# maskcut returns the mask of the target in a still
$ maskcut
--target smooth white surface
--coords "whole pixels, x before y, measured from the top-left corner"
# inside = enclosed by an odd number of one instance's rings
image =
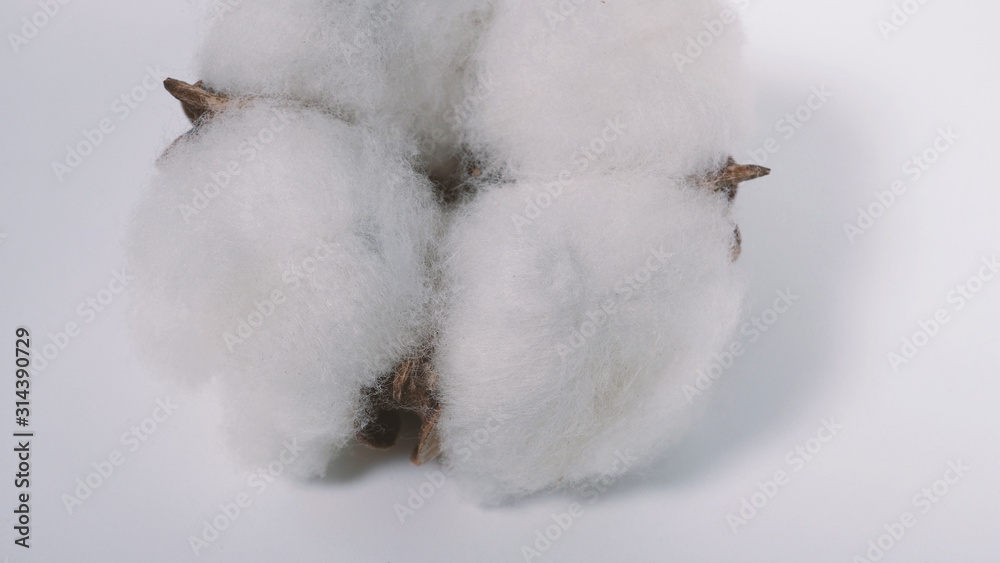
[[[573,502],[583,502],[583,513],[537,561],[852,561],[907,510],[916,520],[881,561],[994,561],[1000,550],[995,528],[1000,519],[1000,440],[998,323],[1000,278],[986,282],[976,299],[959,311],[946,299],[954,287],[977,274],[981,258],[1000,254],[999,200],[992,171],[1000,113],[994,108],[999,58],[994,29],[1000,9],[988,2],[929,0],[887,41],[877,25],[892,14],[893,1],[804,2],[752,0],[744,11],[751,71],[757,90],[757,130],[736,155],[743,162],[771,136],[781,149],[766,161],[774,173],[743,188],[736,205],[744,241],[741,263],[751,278],[752,315],[762,315],[782,288],[802,296],[747,351],[716,383],[709,411],[696,432],[653,472],[623,480],[595,497],[543,496],[508,507],[484,509],[463,500],[448,481],[402,525],[394,512],[436,467],[410,467],[405,446],[385,455],[350,449],[325,481],[303,482],[282,478],[260,491],[225,455],[211,396],[184,394],[147,374],[134,357],[123,323],[127,290],[87,323],[77,306],[104,288],[122,263],[121,237],[137,192],[150,178],[153,159],[188,126],[176,103],[157,87],[122,120],[112,101],[141,83],[149,65],[182,79],[194,79],[190,63],[199,33],[198,12],[182,2],[70,2],[16,55],[7,43],[0,48],[0,121],[0,348],[0,554],[12,561],[524,561],[520,551]],[[33,330],[35,354],[70,321],[82,330],[32,381],[32,530],[30,551],[13,545],[13,333],[20,324]],[[117,128],[76,170],[58,182],[49,164],[107,117]],[[940,308],[951,319],[918,355],[895,374],[886,357]],[[852,245],[842,229],[897,178],[908,191]],[[187,542],[225,505],[245,491],[253,503],[197,557]],[[116,449],[126,461],[70,515],[61,499]],[[726,519],[779,469],[791,479],[735,534]],[[912,182],[902,167],[950,126],[960,138],[918,181]],[[787,140],[775,122],[808,101],[811,87],[823,85],[835,95]],[[924,515],[912,498],[942,476],[953,459],[972,469]],[[120,439],[168,397],[180,407],[133,452]],[[845,427],[796,473],[785,453],[807,443],[830,416]],[[16,1],[1,9],[4,37],[39,8],[35,2]]]

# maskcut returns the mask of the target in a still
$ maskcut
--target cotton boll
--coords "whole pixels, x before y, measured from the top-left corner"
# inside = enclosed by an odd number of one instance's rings
[[[220,375],[229,429],[245,459],[267,463],[275,458],[286,439],[293,438],[307,450],[295,467],[310,475],[324,471],[329,452],[343,444],[367,415],[360,406],[361,392],[427,341],[429,325],[430,280],[427,265],[430,243],[438,228],[439,214],[428,181],[411,170],[415,149],[393,128],[375,123],[347,124],[315,110],[282,108],[261,102],[230,109],[205,122],[165,153],[152,189],[142,198],[131,224],[127,251],[135,282],[133,319],[140,345],[156,367],[181,380],[195,384]]]
[[[455,152],[458,135],[454,109],[476,86],[470,82],[467,60],[489,16],[488,0],[439,0],[425,1],[378,0],[246,0],[238,7],[216,20],[201,50],[200,76],[208,86],[231,95],[284,97],[323,106],[347,119],[376,117],[395,120],[419,141],[428,168],[444,167]]]
[[[480,38],[492,20],[492,3],[488,0],[435,0],[428,2],[406,2],[401,17],[406,23],[406,29],[413,45],[414,65],[404,75],[406,96],[400,112],[414,116],[412,130],[417,137],[432,176],[445,174],[458,164],[457,154],[461,147],[463,130],[470,111],[490,91],[491,85],[485,76],[476,73],[476,67],[471,59]]]
[[[403,51],[403,40],[394,28],[398,26],[392,13],[378,7],[393,4],[373,1],[301,0],[246,0],[231,12],[216,20],[201,49],[201,78],[210,86],[231,95],[260,95],[292,98],[305,102],[329,106],[346,114],[366,112],[389,106],[394,95],[387,74],[389,61]]]
[[[615,175],[574,182],[571,193],[532,183],[502,184],[480,195],[455,221],[444,249],[444,302],[434,361],[442,410],[438,429],[445,461],[476,484],[475,492],[490,500],[561,486],[596,481],[619,465],[615,457],[645,458],[676,439],[693,418],[695,408],[681,391],[728,341],[741,313],[742,282],[732,263],[733,228],[724,196],[659,173],[618,171]]]
[[[747,105],[741,56],[742,34],[733,4],[716,0],[636,0],[611,2],[546,0],[534,2],[498,0],[491,24],[477,53],[478,72],[489,79],[493,87],[468,119],[468,141],[483,157],[519,176],[553,176],[563,170],[574,171],[618,168],[650,163],[681,173],[712,169],[721,163],[720,157],[743,128]],[[689,51],[691,41],[698,49]]]

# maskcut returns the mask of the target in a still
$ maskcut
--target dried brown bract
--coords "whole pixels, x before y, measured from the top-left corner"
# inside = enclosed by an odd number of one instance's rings
[[[435,429],[441,407],[433,394],[437,378],[426,357],[406,359],[391,373],[382,378],[377,386],[363,390],[364,402],[370,416],[368,422],[357,430],[356,436],[359,441],[371,447],[381,449],[389,448],[395,444],[401,430],[403,412],[415,413],[421,420],[418,443],[411,455],[411,462],[417,466],[433,459],[441,452]]]
[[[234,102],[232,98],[215,92],[207,88],[201,80],[193,85],[173,78],[167,78],[164,82],[165,89],[172,95],[181,102],[184,113],[193,124],[207,114],[209,118],[214,114],[223,110]]]
[[[716,171],[705,176],[694,179],[696,183],[712,191],[724,193],[730,202],[734,201],[740,183],[765,176],[770,173],[770,169],[757,165],[739,165],[731,156],[727,158],[726,164]],[[733,262],[740,256],[742,239],[738,225],[734,230],[734,241],[731,250]]]

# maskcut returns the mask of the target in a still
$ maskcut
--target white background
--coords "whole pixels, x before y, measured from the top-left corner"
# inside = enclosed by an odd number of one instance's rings
[[[752,0],[743,14],[749,39],[747,54],[756,87],[758,127],[735,156],[744,162],[771,137],[780,149],[767,160],[772,176],[744,185],[735,207],[745,241],[740,264],[751,278],[751,316],[764,313],[778,290],[789,289],[801,298],[716,382],[704,420],[668,460],[612,486],[594,502],[569,495],[546,495],[501,508],[483,508],[462,499],[455,483],[447,482],[402,525],[395,511],[436,467],[412,468],[404,446],[385,455],[349,449],[326,480],[305,483],[283,477],[259,494],[225,454],[210,395],[182,393],[148,374],[136,360],[124,327],[128,290],[88,322],[77,306],[96,296],[123,265],[121,242],[131,207],[151,177],[155,157],[188,126],[178,104],[157,86],[124,119],[111,108],[115,99],[140,85],[150,66],[193,82],[191,62],[201,31],[199,12],[182,0],[70,2],[16,53],[6,39],[0,47],[0,534],[0,553],[12,562],[341,561],[523,561],[521,550],[573,502],[584,502],[583,514],[537,559],[541,561],[852,562],[907,511],[917,522],[881,556],[891,562],[1000,562],[1000,349],[997,345],[1000,279],[985,282],[973,301],[957,311],[948,294],[978,273],[982,258],[1000,254],[1000,204],[996,176],[1000,52],[996,32],[1000,9],[993,1],[927,0],[887,39],[878,27],[894,13],[890,0]],[[69,321],[82,328],[31,382],[31,549],[14,546],[14,330],[29,326],[36,355]],[[116,128],[74,171],[58,181],[50,166],[105,118]],[[241,492],[253,503],[197,557],[188,540]],[[941,308],[950,320],[896,373],[886,358]],[[850,241],[843,228],[898,178],[907,189],[864,233]],[[126,460],[69,514],[62,499],[117,449]],[[728,518],[780,469],[791,478],[735,532]],[[940,127],[959,137],[917,181],[903,171],[906,161],[933,145]],[[790,137],[776,130],[777,121],[807,102],[813,86],[835,94]],[[179,407],[133,452],[119,438],[168,399]],[[913,498],[946,474],[950,460],[971,469],[926,511]],[[788,463],[787,453],[807,444],[829,418],[844,427],[803,465]],[[32,1],[16,0],[0,7],[0,32],[17,32],[39,7]]]

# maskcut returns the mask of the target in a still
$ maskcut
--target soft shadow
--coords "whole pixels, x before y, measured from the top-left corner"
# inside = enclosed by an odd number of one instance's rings
[[[841,346],[848,293],[843,289],[851,259],[856,257],[843,234],[842,224],[862,196],[880,185],[875,178],[877,149],[864,121],[873,108],[852,107],[843,97],[823,108],[823,116],[812,119],[788,141],[774,132],[772,118],[763,117],[756,140],[776,137],[782,149],[765,164],[773,169],[770,176],[742,186],[737,207],[744,243],[740,262],[751,283],[748,297],[751,318],[771,306],[778,290],[790,289],[800,299],[754,342],[742,338],[746,351],[718,380],[708,394],[694,398],[706,401],[705,409],[688,434],[663,457],[615,486],[621,491],[664,486],[681,487],[690,482],[704,480],[772,430],[785,423],[799,407],[831,386]],[[795,85],[781,85],[781,77],[766,77],[772,89],[760,92],[759,116],[780,116],[802,104],[810,94],[797,77]],[[742,162],[748,159],[746,152],[736,158]]]
[[[707,395],[694,399],[706,403],[694,427],[663,457],[613,484],[598,502],[621,498],[648,488],[679,487],[702,479],[738,456],[769,432],[785,423],[797,407],[829,387],[841,345],[846,293],[843,289],[852,252],[843,235],[842,224],[862,196],[880,185],[875,176],[878,135],[867,129],[866,120],[876,109],[854,106],[841,94],[786,141],[774,128],[775,120],[804,103],[810,94],[810,85],[801,75],[815,75],[815,69],[801,73],[793,71],[759,77],[758,108],[761,124],[747,149],[759,149],[766,138],[775,137],[782,150],[761,164],[773,168],[770,176],[742,185],[735,209],[744,240],[740,264],[751,282],[747,298],[751,318],[771,306],[777,291],[789,289],[800,298],[755,342],[742,338],[746,351],[722,376]],[[376,467],[409,463],[409,455],[415,445],[419,422],[414,418],[404,422],[404,437],[390,450],[376,451],[355,443],[341,451],[330,464],[324,483],[351,482]],[[507,500],[483,509],[520,509],[561,499],[571,503],[586,500],[577,490],[546,491],[513,501]],[[890,100],[872,93],[879,111],[892,112]],[[751,163],[748,153],[734,155],[740,163]],[[828,69],[830,77],[842,73],[837,69]],[[839,76],[845,85],[855,78]]]
[[[328,465],[326,475],[320,482],[324,483],[337,484],[347,483],[355,480],[377,467],[382,468],[399,465],[410,465],[409,457],[416,445],[420,422],[418,417],[410,413],[404,413],[402,423],[401,434],[395,445],[385,450],[379,450],[368,447],[354,440],[338,452]]]

